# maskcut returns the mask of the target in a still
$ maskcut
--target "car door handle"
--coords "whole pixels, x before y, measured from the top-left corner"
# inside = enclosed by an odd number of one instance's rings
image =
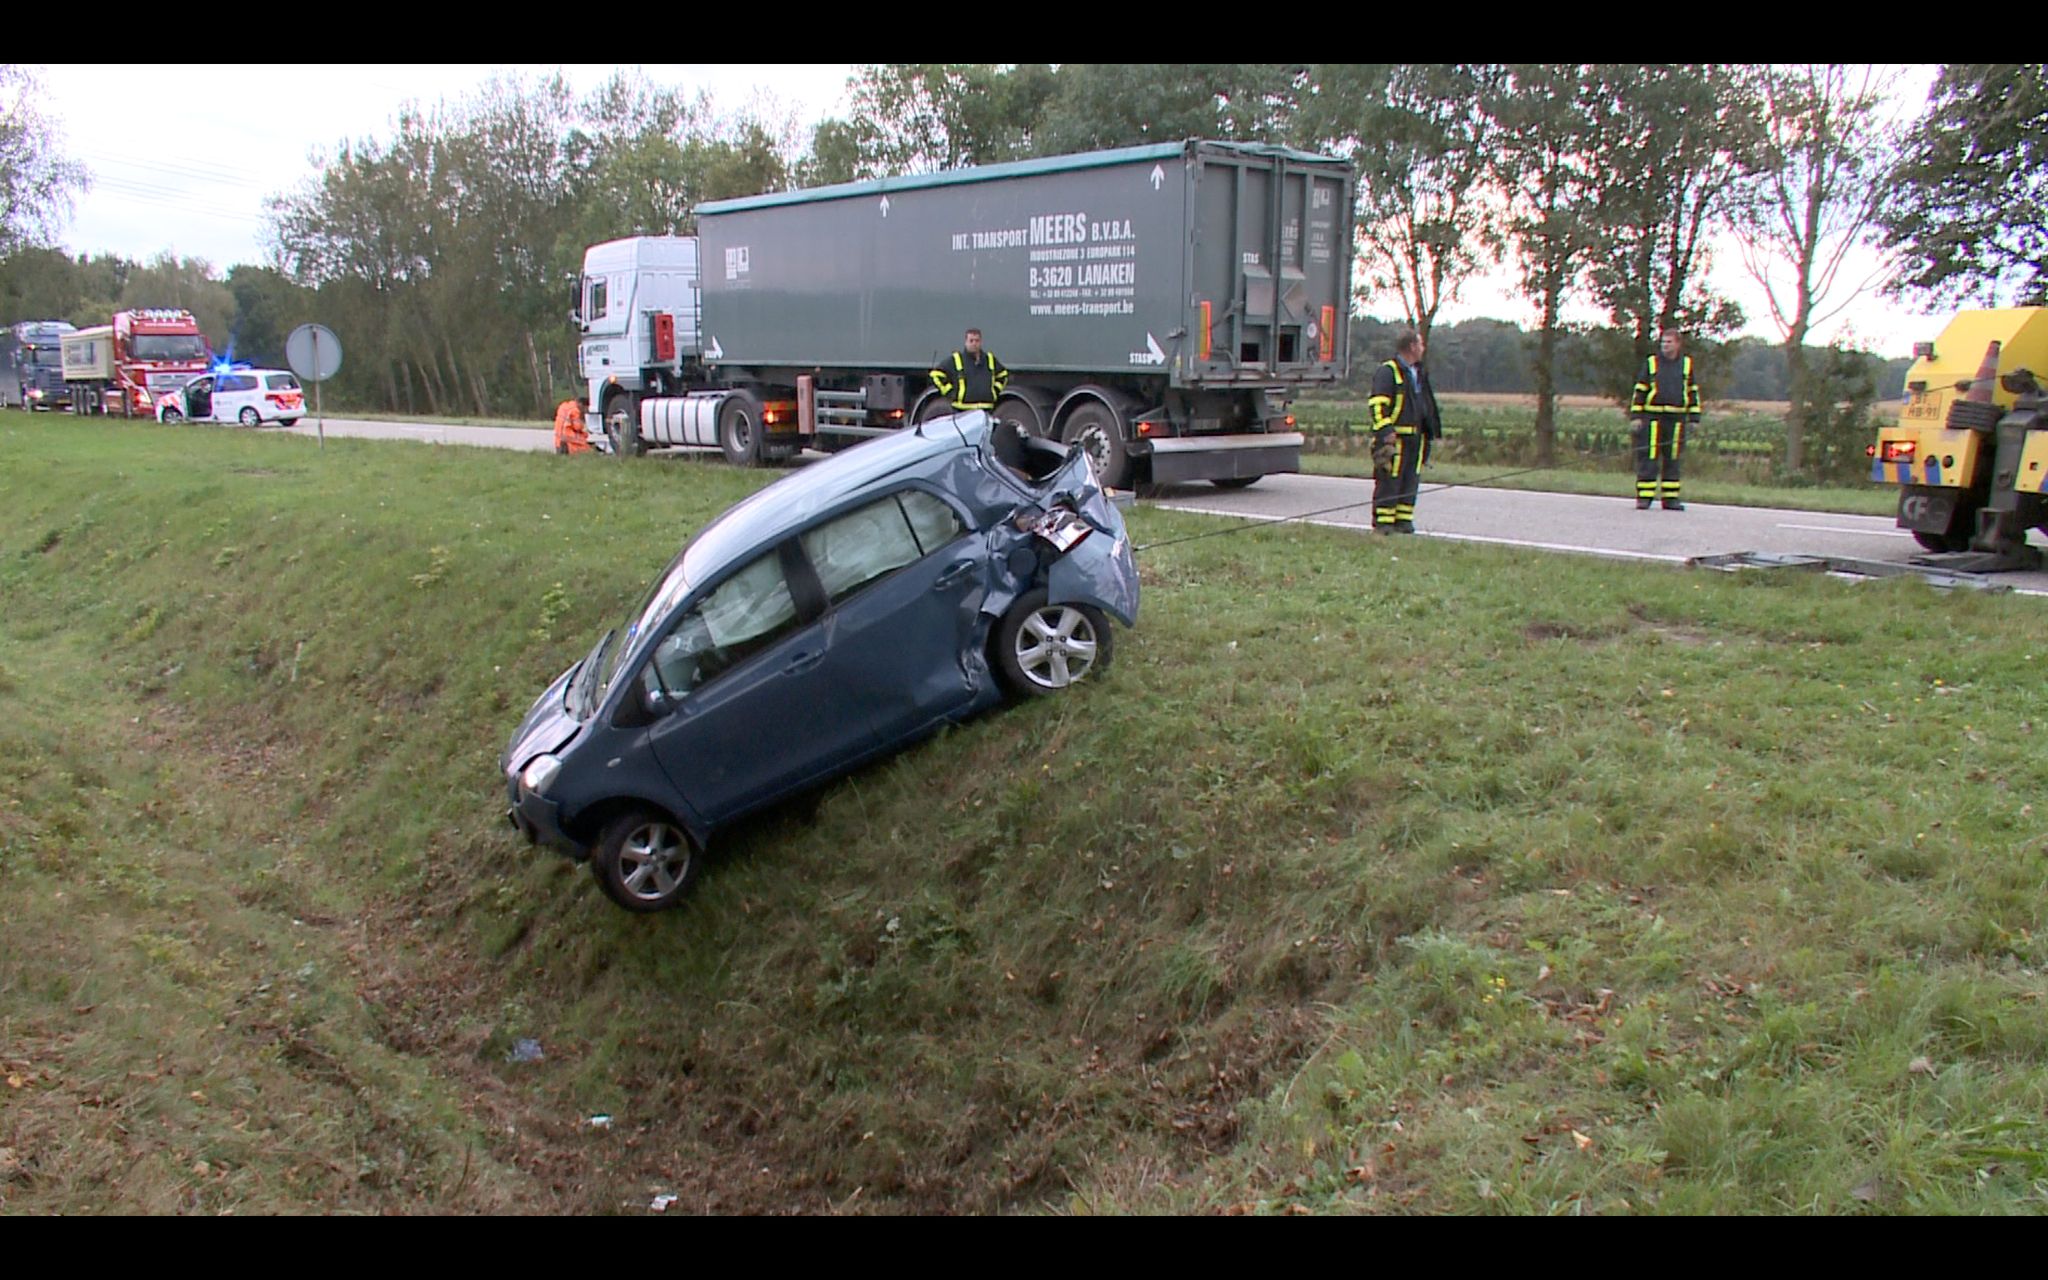
[[[946,570],[935,582],[933,590],[944,591],[954,586],[975,572],[978,566],[975,561],[964,561]]]
[[[784,667],[782,674],[786,676],[797,675],[815,668],[822,660],[822,652],[798,654]]]

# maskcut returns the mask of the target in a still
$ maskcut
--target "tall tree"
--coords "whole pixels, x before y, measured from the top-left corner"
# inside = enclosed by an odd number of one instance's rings
[[[1624,341],[1609,345],[1606,369],[1619,395],[1656,342],[1658,330],[1669,326],[1706,339],[1731,333],[1742,324],[1741,308],[1711,287],[1709,239],[1724,223],[1734,187],[1756,167],[1762,144],[1762,112],[1755,68],[1714,64],[1606,64],[1596,74],[1610,108],[1603,121],[1598,201],[1592,218],[1597,242],[1591,261],[1590,287]]]
[[[870,64],[859,69],[852,83],[852,127],[860,158],[857,177],[931,172],[1030,156],[1040,117],[1052,89],[1053,71],[1040,63],[1006,68],[995,64],[927,63],[919,64]]]
[[[1556,455],[1556,400],[1559,350],[1566,335],[1562,312],[1566,300],[1582,288],[1585,265],[1595,240],[1591,216],[1597,198],[1603,139],[1611,136],[1601,126],[1608,105],[1590,67],[1569,64],[1512,64],[1491,93],[1486,108],[1500,129],[1494,170],[1508,201],[1507,229],[1517,249],[1522,289],[1537,308],[1538,326],[1532,359],[1537,405],[1535,427],[1538,466],[1552,465]]]
[[[64,157],[58,123],[43,112],[45,93],[39,76],[32,68],[0,63],[0,259],[24,246],[47,244],[72,208],[73,198],[89,189],[90,178],[83,164]]]
[[[2048,291],[2048,68],[2041,63],[1953,64],[1944,67],[1931,91],[1929,110],[1911,130],[1897,178],[1897,204],[1885,217],[1887,244],[1903,252],[1903,270],[1896,287],[1951,305],[1975,296],[1985,305]]]
[[[1854,70],[1836,63],[1765,67],[1763,74],[1765,148],[1757,173],[1736,202],[1736,225],[1744,266],[1764,291],[1772,322],[1781,334],[1790,382],[1784,465],[1789,472],[1804,469],[1807,434],[1820,416],[1832,408],[1835,396],[1823,393],[1808,365],[1808,333],[1882,283],[1892,264],[1874,251],[1882,238],[1879,219],[1892,186],[1889,173],[1896,153],[1885,112],[1898,77],[1869,66]]]
[[[1146,64],[1065,64],[1058,69],[1036,138],[1035,154],[1045,155],[1200,138],[1258,142],[1287,141],[1293,131],[1298,92],[1307,82],[1307,67],[1296,64]]]
[[[1313,145],[1350,155],[1359,171],[1356,235],[1363,301],[1388,291],[1397,295],[1407,320],[1427,338],[1439,309],[1486,261],[1500,261],[1500,204],[1486,184],[1498,126],[1485,107],[1504,74],[1499,68],[1467,64],[1323,64],[1310,69],[1295,127],[1296,134]]]

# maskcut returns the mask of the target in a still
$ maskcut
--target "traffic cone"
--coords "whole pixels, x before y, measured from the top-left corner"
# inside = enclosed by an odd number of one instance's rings
[[[1969,403],[1993,403],[1993,389],[1996,382],[2001,345],[2000,340],[1991,340],[1988,345],[1986,353],[1964,399]]]

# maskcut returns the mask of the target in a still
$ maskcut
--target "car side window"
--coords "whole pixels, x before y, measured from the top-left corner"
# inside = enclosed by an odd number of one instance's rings
[[[913,490],[890,496],[836,518],[801,535],[801,543],[816,572],[828,601],[835,604],[876,580],[943,546],[962,531],[962,523],[952,508],[932,495]]]
[[[682,695],[699,687],[723,671],[768,646],[796,627],[798,615],[778,553],[771,550],[731,577],[686,612],[656,648],[649,670],[669,694]]]
[[[906,517],[925,555],[939,549],[965,532],[965,526],[958,514],[950,505],[930,494],[915,489],[897,495]]]

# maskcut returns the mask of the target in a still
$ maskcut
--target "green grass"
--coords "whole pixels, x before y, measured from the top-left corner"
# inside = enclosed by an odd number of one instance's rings
[[[2048,1045],[2039,601],[1887,583],[1718,575],[1288,526],[1164,547],[1143,556],[1144,614],[1100,686],[979,719],[725,839],[691,902],[658,918],[627,917],[570,865],[511,840],[495,758],[528,700],[634,600],[683,536],[769,475],[352,441],[7,418],[0,419],[0,781],[0,1194],[8,1211],[641,1211],[656,1191],[680,1195],[677,1211],[2039,1212],[2048,1205]],[[1143,506],[1130,517],[1139,543],[1214,526]],[[541,1041],[544,1061],[506,1061],[522,1038]]]

